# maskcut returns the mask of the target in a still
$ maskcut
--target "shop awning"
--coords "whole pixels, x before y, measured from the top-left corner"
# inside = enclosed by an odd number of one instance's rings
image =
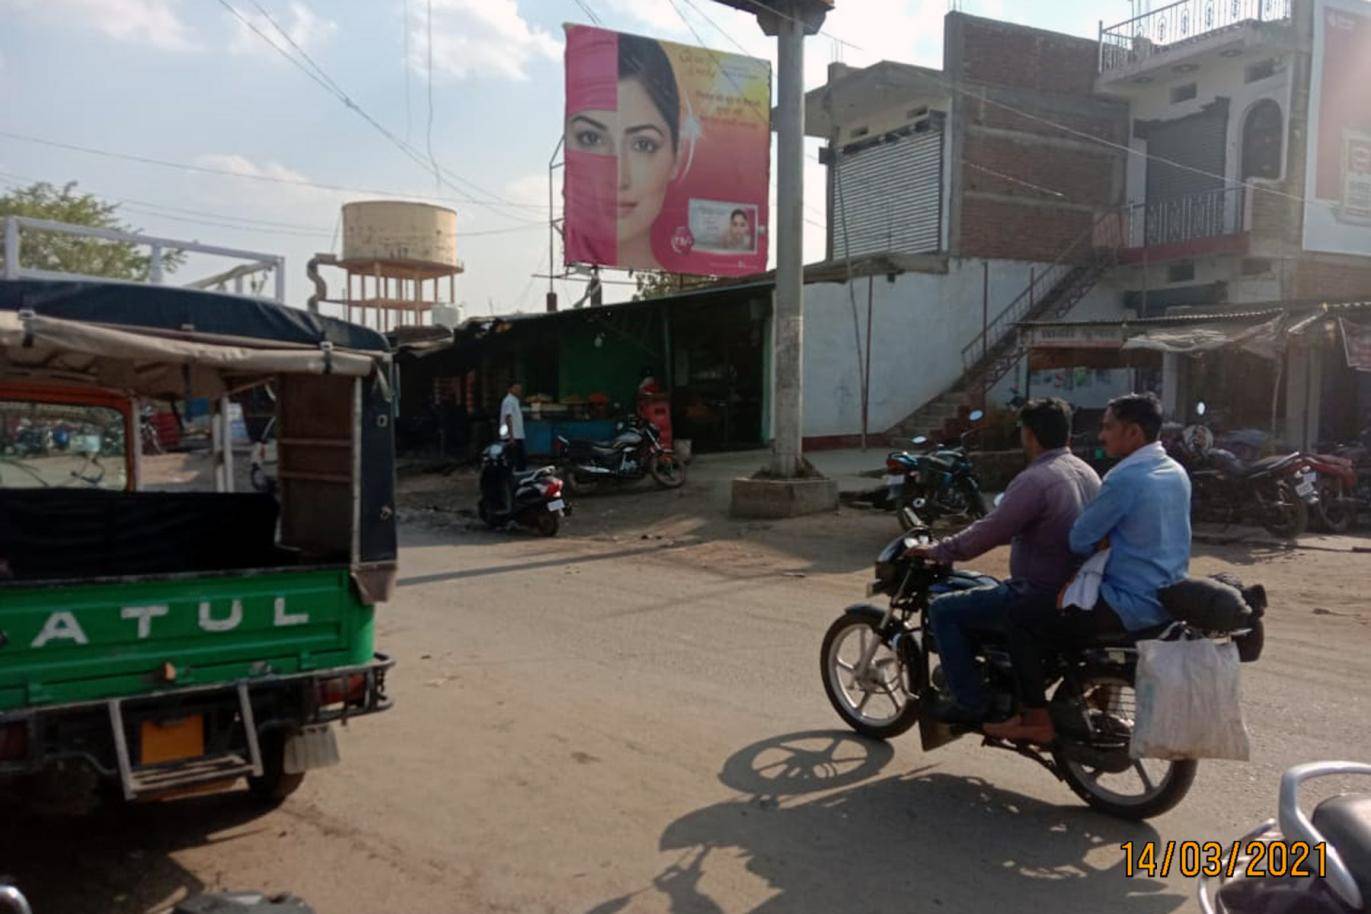
[[[374,369],[378,355],[333,349],[331,342],[312,347],[251,346],[164,335],[46,316],[27,311],[0,311],[0,377],[64,379],[161,399],[221,395],[278,374],[334,374],[351,377],[368,377]]]
[[[1152,327],[1130,335],[1121,347],[1125,350],[1151,350],[1163,352],[1190,354],[1211,351],[1228,347],[1236,347],[1274,361],[1282,349],[1287,336],[1301,331],[1309,320],[1302,320],[1296,325],[1283,326],[1287,316],[1282,315],[1257,325],[1219,322],[1189,325]]]

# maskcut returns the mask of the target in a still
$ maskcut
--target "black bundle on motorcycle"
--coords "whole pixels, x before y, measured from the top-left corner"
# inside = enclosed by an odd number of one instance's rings
[[[1173,618],[1206,632],[1246,632],[1233,638],[1242,662],[1252,662],[1259,658],[1264,642],[1264,625],[1261,619],[1267,604],[1264,588],[1260,585],[1246,587],[1234,576],[1225,573],[1205,578],[1191,577],[1159,591],[1159,598],[1163,606]]]

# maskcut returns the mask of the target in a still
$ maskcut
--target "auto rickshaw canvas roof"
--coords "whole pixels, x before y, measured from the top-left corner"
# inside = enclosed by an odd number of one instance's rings
[[[0,280],[0,378],[39,378],[84,383],[154,397],[216,396],[255,384],[281,373],[327,374],[366,377],[391,356],[384,336],[368,328],[263,300],[182,288],[98,281]]]

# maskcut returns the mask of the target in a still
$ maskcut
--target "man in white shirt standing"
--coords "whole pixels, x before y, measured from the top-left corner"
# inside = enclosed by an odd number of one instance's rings
[[[522,383],[514,382],[508,387],[508,392],[501,405],[499,423],[502,437],[515,470],[523,471],[526,467],[525,433],[521,405],[523,390]]]

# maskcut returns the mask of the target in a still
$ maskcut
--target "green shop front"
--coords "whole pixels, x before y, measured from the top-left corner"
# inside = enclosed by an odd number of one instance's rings
[[[706,288],[644,301],[564,311],[467,320],[454,334],[450,345],[401,357],[401,448],[412,453],[438,451],[449,457],[472,457],[494,436],[499,406],[511,382],[523,382],[527,447],[531,454],[550,455],[555,437],[611,438],[616,420],[635,411],[639,386],[645,375],[653,377],[669,403],[674,438],[688,440],[696,453],[755,448],[765,444],[769,423],[771,283]]]

